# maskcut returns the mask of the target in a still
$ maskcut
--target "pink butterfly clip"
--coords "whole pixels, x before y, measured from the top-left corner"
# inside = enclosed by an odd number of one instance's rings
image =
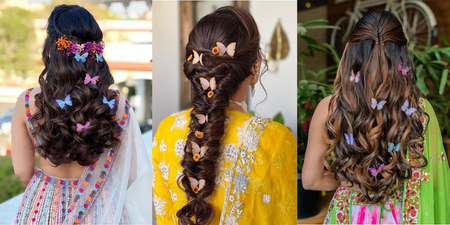
[[[88,84],[90,82],[95,85],[98,81],[99,77],[100,76],[95,76],[91,78],[92,77],[88,74],[87,73],[84,81],[84,84]]]
[[[409,73],[410,68],[408,67],[403,68],[402,62],[399,62],[399,64],[397,68],[399,72],[400,71],[403,75],[407,75],[408,71]]]
[[[77,132],[81,132],[83,129],[87,129],[90,125],[90,124],[89,120],[84,126],[78,123],[76,124],[77,128]]]
[[[385,164],[383,163],[379,166],[378,170],[374,168],[370,167],[369,170],[370,171],[372,176],[376,177],[377,175],[381,173],[382,170],[385,166]]]
[[[188,177],[189,181],[190,179],[190,184],[193,191],[197,194],[205,185],[205,180],[203,179],[198,180],[194,178]]]
[[[360,72],[358,71],[356,75],[354,74],[353,70],[351,71],[350,82],[353,82],[358,83],[360,79]]]

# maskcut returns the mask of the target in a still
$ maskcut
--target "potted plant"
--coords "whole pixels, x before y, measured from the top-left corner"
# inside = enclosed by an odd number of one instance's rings
[[[301,173],[307,144],[309,125],[313,114],[319,102],[333,92],[333,88],[332,84],[334,79],[327,80],[327,75],[335,75],[337,70],[340,59],[334,48],[328,44],[319,45],[315,40],[306,34],[308,29],[338,29],[338,27],[326,25],[317,25],[329,22],[326,20],[314,20],[307,22],[298,24],[298,35],[307,43],[304,49],[299,49],[300,80],[298,87],[298,97],[297,101],[298,107],[298,165],[297,186],[298,190],[297,197],[297,215],[298,219],[308,218],[313,216],[320,212],[320,205],[318,199],[321,195],[321,191],[311,191],[303,189],[301,178]],[[325,52],[333,57],[335,64],[329,67],[322,69],[317,72],[307,69],[301,56],[308,57],[314,57],[315,51]]]
[[[450,97],[450,82],[448,79],[448,72],[450,57],[450,46],[446,34],[443,32],[443,38],[445,47],[441,48],[437,45],[429,46],[424,46],[418,45],[409,47],[410,52],[415,65],[417,81],[417,86],[433,107],[436,113],[437,118],[440,125],[444,144],[447,152],[447,156],[450,155],[450,101],[448,100]]]

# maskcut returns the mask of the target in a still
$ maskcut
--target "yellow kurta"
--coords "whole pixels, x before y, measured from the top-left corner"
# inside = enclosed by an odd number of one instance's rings
[[[212,224],[248,225],[255,224],[268,224],[272,225],[296,224],[297,178],[296,174],[297,144],[295,137],[286,127],[276,122],[236,111],[227,111],[227,118],[225,126],[225,135],[222,141],[222,153],[219,159],[214,193],[207,200],[214,208],[215,215]],[[167,117],[160,124],[153,143],[153,197],[158,225],[173,224],[178,224],[176,213],[187,203],[187,197],[184,191],[177,185],[177,179],[182,173],[183,169],[180,164],[184,153],[184,149],[189,131],[190,110]]]

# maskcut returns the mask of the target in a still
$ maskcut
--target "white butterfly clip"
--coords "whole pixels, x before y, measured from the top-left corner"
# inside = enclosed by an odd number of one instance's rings
[[[205,180],[203,179],[198,180],[194,178],[190,177],[187,178],[190,180],[190,184],[193,191],[193,192],[197,194],[205,185]]]
[[[214,94],[214,92],[213,92],[216,88],[217,87],[215,78],[214,77],[209,80],[211,81],[209,81],[206,79],[201,77],[200,80],[203,90],[207,90],[209,88],[212,90],[208,92],[208,97],[211,98]]]
[[[236,43],[234,42],[230,43],[226,48],[225,45],[220,42],[216,42],[218,50],[219,56],[223,56],[226,53],[232,57],[234,56]],[[214,49],[213,52],[214,54]]]
[[[199,124],[205,124],[203,123],[208,122],[208,115],[198,114],[195,115],[195,116],[198,120]]]
[[[351,82],[353,82],[358,83],[360,80],[360,74],[359,70],[355,76],[353,69],[351,72],[350,81]]]
[[[192,146],[192,150],[194,155],[193,158],[196,162],[197,161],[202,157],[203,157],[208,149],[208,147],[207,146],[203,146],[200,148],[198,144],[194,142],[191,142]]]
[[[202,57],[203,53],[202,53],[199,55],[197,51],[193,50],[194,56],[193,62],[191,63],[195,64],[199,62],[200,62],[201,65],[204,66],[202,61]]]
[[[408,117],[409,116],[413,114],[412,113],[416,112],[418,110],[415,108],[409,108],[409,101],[406,99],[404,103],[401,107],[401,111],[404,111]]]
[[[378,103],[376,99],[372,98],[371,107],[372,109],[376,109],[375,108],[379,110],[381,110],[386,103],[386,101],[384,100],[379,102]]]

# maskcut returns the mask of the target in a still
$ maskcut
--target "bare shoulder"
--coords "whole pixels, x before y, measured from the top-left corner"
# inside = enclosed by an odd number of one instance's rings
[[[325,121],[328,114],[328,109],[331,99],[332,96],[328,96],[319,102],[313,116],[316,119],[320,121]]]

